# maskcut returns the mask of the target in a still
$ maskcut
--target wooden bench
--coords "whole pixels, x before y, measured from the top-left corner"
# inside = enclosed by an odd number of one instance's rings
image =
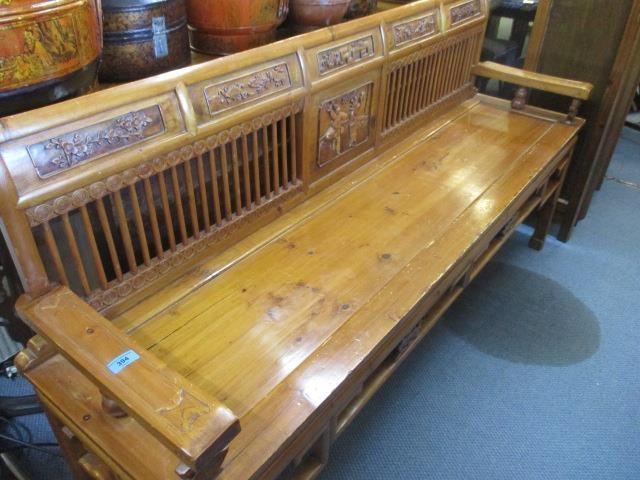
[[[26,290],[16,309],[37,334],[15,362],[37,390],[70,465],[78,478],[273,478],[283,473],[312,479],[326,463],[330,445],[527,215],[538,212],[532,247],[543,246],[581,121],[575,117],[580,100],[588,99],[591,86],[478,62],[487,16],[486,0],[424,0],[352,22],[317,31],[268,46],[0,120],[0,223]],[[477,74],[575,97],[569,115],[528,107],[524,88],[512,103],[476,94],[474,83]]]

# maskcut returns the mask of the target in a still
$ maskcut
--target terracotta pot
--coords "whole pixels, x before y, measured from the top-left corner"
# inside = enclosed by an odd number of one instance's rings
[[[268,43],[275,40],[275,30],[286,19],[289,9],[289,0],[186,0],[191,49],[210,54],[225,55],[252,48]]]
[[[376,9],[377,5],[377,0],[351,0],[347,11],[346,18],[355,18],[367,15],[371,13]]]
[[[296,25],[305,29],[319,28],[339,23],[343,20],[349,6],[351,0],[290,0],[291,7],[290,20]]]
[[[150,76],[169,70],[188,65],[190,61],[190,54],[185,4],[184,0],[103,0],[104,49],[100,77],[101,81],[128,81]]]
[[[93,0],[16,0],[8,1],[0,1],[0,116],[46,105],[84,92],[93,84],[97,72],[101,50],[100,15],[98,4]]]

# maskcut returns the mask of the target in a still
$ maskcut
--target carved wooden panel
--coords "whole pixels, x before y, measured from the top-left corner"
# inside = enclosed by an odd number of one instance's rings
[[[159,106],[155,106],[122,115],[116,118],[98,123],[27,147],[28,152],[38,175],[43,178],[59,173],[80,164],[88,162],[126,147],[134,145],[164,132],[165,126]]]
[[[367,36],[326,50],[321,51],[317,54],[318,70],[319,74],[323,75],[333,71],[361,61],[367,58],[375,55],[374,39],[372,35]]]
[[[439,32],[438,15],[438,11],[434,10],[428,14],[412,20],[404,21],[393,26],[393,35],[394,45],[397,47],[407,43],[413,41],[431,36]]]
[[[224,130],[138,165],[62,195],[25,211],[31,226],[50,280],[67,285],[97,309],[107,308],[190,259],[208,246],[226,238],[294,195],[300,188],[297,122],[304,103],[299,101]]]
[[[289,69],[287,63],[283,63],[234,79],[205,87],[204,91],[207,104],[211,115],[223,112],[233,107],[252,101],[260,99],[272,94],[290,89],[292,85]]]
[[[371,95],[373,83],[369,83],[336,97],[325,101],[321,104],[319,113],[318,154],[317,160],[318,166],[322,166],[366,142],[370,138],[371,110]]]
[[[455,6],[450,9],[451,24],[455,25],[471,18],[482,13],[481,5],[480,4],[480,0],[472,0]]]

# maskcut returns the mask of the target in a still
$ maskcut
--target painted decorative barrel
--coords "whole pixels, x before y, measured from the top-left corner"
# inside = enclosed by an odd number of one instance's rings
[[[377,4],[377,0],[351,0],[347,11],[346,18],[355,18],[367,15],[371,13],[376,10]]]
[[[252,48],[274,41],[276,28],[286,19],[289,9],[289,0],[187,0],[187,9],[191,46],[193,50],[209,54],[220,55],[225,55]]]
[[[0,0],[0,116],[6,115],[42,106],[83,93],[93,84],[97,73],[101,50],[100,8],[97,0]]]
[[[344,18],[350,4],[350,0],[290,0],[291,8],[290,19],[298,31],[305,31],[310,30],[340,23]]]
[[[188,65],[190,57],[185,0],[103,0],[104,50],[100,74],[101,81],[110,82],[130,81]]]

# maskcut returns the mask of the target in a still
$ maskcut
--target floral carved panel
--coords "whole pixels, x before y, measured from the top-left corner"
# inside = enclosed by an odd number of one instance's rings
[[[205,87],[204,91],[207,104],[211,115],[223,112],[238,105],[265,97],[272,94],[290,89],[292,85],[289,69],[287,63],[282,63],[251,74],[221,83]]]
[[[370,35],[365,37],[322,51],[317,54],[318,70],[321,76],[330,72],[352,64],[357,63],[375,54],[374,38]]]
[[[407,21],[397,24],[393,27],[393,35],[394,43],[396,47],[411,41],[431,36],[439,32],[439,27],[437,17],[437,11],[433,11],[422,17],[413,20]]]
[[[29,146],[27,150],[38,175],[43,178],[60,173],[68,169],[141,142],[164,132],[165,126],[159,106],[155,105],[142,110],[128,113],[124,115]]]
[[[455,6],[450,9],[451,23],[454,25],[462,22],[481,13],[481,8],[479,0],[472,0],[456,6]]]

